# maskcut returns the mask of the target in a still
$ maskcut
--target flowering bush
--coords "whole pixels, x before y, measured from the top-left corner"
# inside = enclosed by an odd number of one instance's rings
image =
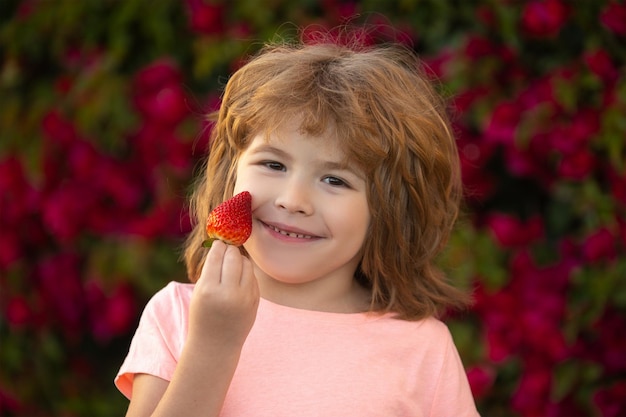
[[[224,80],[246,55],[275,34],[294,36],[296,27],[335,27],[351,17],[370,26],[362,35],[373,42],[397,39],[416,49],[451,102],[467,194],[465,211],[441,261],[452,279],[474,290],[476,303],[470,311],[446,317],[466,366],[479,409],[484,416],[626,416],[626,93],[626,4],[617,0],[572,3],[562,0],[440,2],[436,0],[392,2],[327,0],[303,3],[295,0],[247,2],[188,0],[101,2],[16,0],[0,2],[0,244],[0,415],[110,416],[122,414],[127,402],[111,385],[146,300],[169,280],[186,280],[178,248],[189,227],[185,204],[188,187],[208,141],[203,114],[216,106]]]

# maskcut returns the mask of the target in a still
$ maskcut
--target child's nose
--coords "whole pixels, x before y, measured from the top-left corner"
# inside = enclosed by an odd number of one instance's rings
[[[312,193],[310,187],[298,179],[293,179],[286,182],[282,188],[278,192],[276,200],[276,204],[278,207],[291,213],[300,213],[306,215],[310,215],[313,211]]]

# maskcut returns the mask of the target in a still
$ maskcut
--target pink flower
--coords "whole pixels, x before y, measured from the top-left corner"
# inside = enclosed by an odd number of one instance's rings
[[[523,109],[515,102],[508,102],[504,101],[497,104],[492,113],[489,121],[484,133],[485,139],[490,142],[502,144],[506,146],[513,146],[520,121]]]
[[[609,307],[601,318],[596,321],[591,328],[595,330],[594,338],[588,337],[586,347],[590,357],[603,366],[607,375],[618,375],[626,371],[626,354],[625,356],[626,346],[626,320],[621,312],[613,308]]]
[[[484,5],[478,7],[476,10],[476,15],[479,21],[488,27],[494,27],[498,23],[497,20],[496,15],[491,7]]]
[[[480,36],[472,35],[468,39],[464,51],[464,55],[468,57],[471,60],[476,60],[485,57],[490,57],[497,56],[499,47],[493,43],[490,39]]]
[[[0,270],[8,268],[11,264],[25,255],[28,245],[34,245],[40,242],[44,236],[38,221],[40,200],[40,192],[29,182],[21,162],[14,156],[8,156],[4,159],[0,159]]]
[[[322,0],[320,3],[323,8],[324,14],[327,20],[334,22],[344,22],[355,16],[358,12],[358,2],[349,1],[333,0]]]
[[[190,230],[190,220],[186,215],[186,210],[183,210],[183,204],[181,200],[168,200],[152,208],[149,212],[142,216],[131,219],[126,228],[125,233],[141,236],[145,238],[150,239],[160,236],[180,236]]]
[[[482,99],[487,98],[490,92],[489,87],[482,86],[474,88],[471,88],[462,92],[454,96],[454,103],[455,111],[461,114],[471,109],[471,107]]]
[[[623,400],[626,398],[626,381],[620,381],[614,382],[610,385],[599,389],[593,396],[593,401],[603,417],[621,417],[626,415],[626,401]]]
[[[603,260],[612,260],[616,258],[617,254],[616,248],[617,242],[616,236],[607,228],[602,228],[587,236],[582,245],[582,252],[584,259],[588,262],[594,263]]]
[[[626,206],[626,173],[619,174],[614,168],[610,167],[608,169],[608,176],[610,187],[611,193],[616,202],[620,203],[624,206]]]
[[[487,355],[488,359],[496,363],[500,363],[504,361],[517,351],[519,344],[519,333],[515,329],[495,328],[486,328],[486,336],[485,343],[487,346]]]
[[[549,111],[554,112],[554,108],[556,107],[556,96],[553,81],[549,75],[528,80],[528,85],[519,95],[518,101],[524,109],[532,109],[543,104],[542,111]]]
[[[137,148],[137,160],[141,162],[147,171],[152,173],[155,168],[161,168],[165,165],[174,169],[175,172],[181,176],[185,176],[188,174],[192,160],[193,147],[202,145],[191,140],[187,141],[179,137],[174,133],[174,129],[165,128],[161,126],[156,126],[149,122],[145,122],[140,129],[132,139]]]
[[[22,296],[13,296],[7,301],[6,306],[5,317],[10,328],[21,328],[28,324],[32,316],[32,311],[26,299]]]
[[[103,160],[99,165],[97,170],[93,175],[93,185],[98,191],[101,200],[109,201],[115,211],[138,211],[142,202],[151,190],[138,173],[130,166],[114,160]]]
[[[0,270],[6,268],[14,261],[21,257],[21,241],[17,227],[22,222],[30,211],[30,207],[24,199],[24,191],[29,188],[20,162],[14,157],[9,157],[4,160],[0,160],[0,227],[2,231],[0,234]]]
[[[518,326],[514,325],[515,318],[520,307],[516,298],[506,288],[495,292],[491,292],[479,285],[475,293],[476,302],[474,308],[481,318],[484,327],[485,339],[485,344],[487,348],[487,355],[489,360],[498,363],[503,361],[515,353],[519,348],[521,342],[522,336]]]
[[[599,49],[592,52],[589,52],[584,55],[584,61],[592,73],[596,74],[601,80],[608,84],[614,83],[619,77],[619,71],[615,65],[610,55],[604,49]]]
[[[566,309],[566,291],[573,265],[569,260],[565,259],[547,266],[538,266],[525,249],[514,254],[509,265],[510,282],[498,291],[489,291],[480,285],[475,292],[475,308],[484,326],[488,359],[498,363],[516,354],[525,360],[533,362],[539,361],[545,365],[555,363],[564,359],[571,353],[561,329]]]
[[[618,36],[626,36],[626,5],[620,2],[615,1],[611,1],[602,11],[600,15],[600,20],[605,27]]]
[[[486,395],[492,387],[495,380],[495,372],[493,368],[488,366],[482,366],[478,365],[472,367],[467,370],[467,375],[474,398],[478,399]]]
[[[107,342],[113,338],[120,336],[128,332],[135,320],[137,312],[137,307],[134,294],[131,288],[125,284],[120,284],[114,287],[112,291],[105,291],[101,282],[95,279],[85,283],[85,296],[87,303],[87,308],[89,312],[90,328],[95,339],[100,342]]]
[[[11,264],[23,256],[22,240],[13,230],[5,230],[0,235],[0,270],[7,270]],[[7,225],[2,227],[8,229]]]
[[[527,3],[522,12],[521,23],[522,28],[529,36],[541,38],[554,37],[559,34],[567,18],[568,11],[565,5],[559,0],[534,0]]]
[[[85,309],[85,304],[80,275],[79,259],[75,254],[66,253],[53,255],[43,260],[38,264],[37,273],[40,295],[45,304],[43,307],[44,317],[48,322],[58,325],[69,336],[78,336],[82,330],[83,316]]]
[[[66,145],[73,141],[77,138],[77,133],[75,128],[71,122],[70,122],[57,111],[56,110],[52,110],[43,117],[41,125],[44,135],[53,142],[55,142],[61,145]]]
[[[491,195],[496,185],[496,180],[485,167],[495,152],[495,147],[486,142],[470,136],[470,134],[459,127],[460,132],[458,142],[459,155],[461,163],[461,170],[465,193],[470,200],[483,201]]]
[[[192,31],[201,34],[209,35],[222,34],[226,25],[225,24],[225,16],[224,18],[226,7],[222,4],[217,4],[206,2],[202,0],[186,0],[189,17],[189,24]]]
[[[519,324],[524,335],[523,343],[526,354],[532,353],[543,358],[548,361],[558,361],[563,360],[567,357],[568,349],[563,335],[560,328],[565,302],[562,296],[545,292],[534,297],[531,296],[525,297],[525,301],[529,303],[533,301],[537,303],[536,308],[520,312],[520,320]]]
[[[552,175],[548,168],[548,148],[546,145],[546,140],[540,135],[535,135],[527,147],[523,148],[515,146],[505,147],[504,158],[506,170],[514,176],[521,178],[526,177],[536,179],[539,185],[545,188],[549,188],[553,182]]]
[[[91,180],[95,172],[97,172],[99,166],[101,166],[101,161],[105,159],[105,156],[97,151],[93,145],[85,140],[76,140],[69,146],[64,148],[63,152],[67,158],[64,160],[69,171],[69,176],[77,180],[81,180],[86,182]]]
[[[596,167],[597,161],[593,153],[588,148],[583,148],[572,153],[564,155],[560,161],[557,168],[557,172],[560,177],[578,181],[583,180],[590,176]]]
[[[18,399],[8,388],[4,386],[0,386],[0,415],[4,415],[9,416],[17,415],[24,412],[26,408],[26,405],[21,403]]]
[[[583,148],[586,148],[591,139],[600,131],[600,117],[599,112],[593,109],[580,109],[574,116],[556,126],[549,134],[550,145],[556,150],[565,154],[571,154]]]
[[[92,188],[76,182],[72,182],[63,185],[49,193],[44,199],[42,203],[42,217],[43,223],[47,230],[61,242],[68,242],[74,240],[83,230],[86,223],[86,217],[96,204],[97,196]]]
[[[544,233],[544,227],[543,222],[540,216],[534,216],[525,221],[522,221],[514,216],[502,213],[494,213],[488,219],[487,224],[498,243],[504,247],[519,247],[526,246],[542,238]]]
[[[184,119],[189,112],[187,100],[181,85],[181,75],[179,70],[172,62],[165,60],[160,60],[144,68],[135,75],[133,96],[136,107],[152,123],[169,126],[176,125]]]
[[[513,409],[517,411],[523,416],[536,417],[547,416],[546,409],[552,389],[552,369],[546,365],[537,364],[530,367],[527,365],[523,372],[518,388],[513,395],[512,402]]]
[[[621,219],[619,217],[617,221],[618,225],[618,237],[621,244],[625,249],[626,247],[626,219]]]

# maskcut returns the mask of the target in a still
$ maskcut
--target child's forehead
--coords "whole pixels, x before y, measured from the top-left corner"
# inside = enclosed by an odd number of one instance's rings
[[[287,146],[294,138],[314,144],[317,149],[333,155],[333,159],[345,167],[354,167],[356,160],[354,153],[350,151],[348,143],[339,136],[334,128],[328,128],[321,134],[311,134],[306,131],[298,120],[291,121],[270,129],[266,129],[252,136],[249,141],[246,147],[248,150],[251,145],[255,147],[266,145],[271,146],[265,149],[275,148],[280,149]]]

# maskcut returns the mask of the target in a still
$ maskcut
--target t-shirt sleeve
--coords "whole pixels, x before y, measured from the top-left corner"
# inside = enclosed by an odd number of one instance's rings
[[[465,370],[458,352],[454,344],[451,334],[446,330],[446,339],[444,355],[437,383],[430,414],[431,417],[480,417],[473,398]]]
[[[143,312],[129,348],[129,352],[115,378],[115,385],[127,398],[131,398],[134,375],[140,373],[149,374],[170,381],[176,367],[186,330],[186,307],[178,293],[179,289],[175,283],[170,283],[150,299]]]

